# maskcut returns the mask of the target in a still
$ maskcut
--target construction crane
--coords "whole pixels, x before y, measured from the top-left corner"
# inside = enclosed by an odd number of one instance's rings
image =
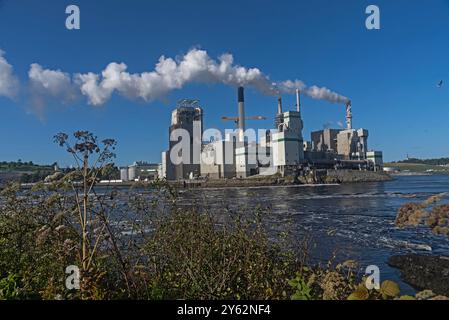
[[[238,125],[239,119],[239,117],[225,117],[225,116],[221,118],[223,121],[234,121],[236,125]],[[263,116],[252,116],[250,117],[246,117],[243,119],[248,120],[266,120],[267,118]]]

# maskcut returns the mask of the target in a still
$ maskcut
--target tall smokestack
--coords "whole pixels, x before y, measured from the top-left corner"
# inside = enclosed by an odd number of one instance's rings
[[[278,100],[278,114],[282,114],[282,99],[279,95]]]
[[[297,104],[296,102],[297,112],[300,113],[300,90],[298,89],[296,89],[296,96]]]
[[[347,129],[350,130],[352,129],[352,110],[351,101],[348,101],[346,105],[346,119]]]
[[[244,88],[242,87],[238,87],[238,122],[239,138],[240,142],[244,142],[245,121],[244,99]]]

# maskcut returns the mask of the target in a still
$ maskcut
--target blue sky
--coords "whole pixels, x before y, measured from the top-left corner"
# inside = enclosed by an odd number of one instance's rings
[[[100,73],[111,62],[125,62],[130,73],[151,71],[161,55],[172,57],[184,54],[192,48],[202,48],[214,59],[223,53],[233,53],[235,64],[259,68],[273,80],[300,79],[310,85],[324,86],[350,98],[353,103],[354,126],[370,129],[369,149],[383,150],[385,160],[399,160],[407,155],[426,158],[449,156],[449,1],[438,0],[340,1],[286,1],[244,0],[236,1],[178,0],[150,1],[88,0],[56,1],[0,0],[0,49],[6,52],[5,57],[20,80],[22,89],[26,87],[30,64],[37,63],[48,69],[61,70],[70,74],[91,72]],[[40,163],[59,162],[62,166],[70,163],[63,150],[52,143],[52,136],[59,131],[71,132],[80,129],[92,130],[101,138],[112,137],[118,140],[118,164],[123,165],[135,160],[160,161],[160,154],[168,145],[168,128],[171,111],[179,98],[199,98],[205,113],[205,127],[226,128],[220,116],[233,116],[237,113],[235,89],[224,85],[191,83],[179,90],[171,91],[163,101],[146,102],[130,100],[116,94],[103,106],[92,106],[83,98],[67,105],[52,100],[45,108],[44,116],[38,118],[26,94],[21,94],[13,100],[0,96],[0,160],[30,160]],[[321,129],[325,123],[344,121],[344,106],[303,97],[304,136],[309,137],[311,130]],[[246,93],[247,115],[264,115],[269,120],[247,123],[256,128],[272,128],[277,100],[249,88]],[[65,7],[70,4],[79,5],[81,12],[81,29],[69,31],[65,27]],[[381,12],[381,30],[365,29],[365,7],[370,4],[379,5]],[[284,107],[294,106],[294,96],[284,97]],[[447,85],[437,89],[436,83],[442,78]]]

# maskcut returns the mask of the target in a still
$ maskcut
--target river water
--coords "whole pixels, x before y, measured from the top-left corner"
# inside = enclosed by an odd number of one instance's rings
[[[288,186],[199,189],[185,192],[181,198],[185,205],[195,203],[207,206],[212,213],[222,214],[224,208],[232,209],[246,208],[250,211],[258,207],[268,208],[267,225],[273,235],[282,231],[289,230],[298,244],[306,236],[311,238],[311,256],[314,261],[326,261],[335,254],[339,261],[353,259],[360,262],[362,270],[369,265],[377,265],[380,269],[381,279],[390,279],[398,281],[404,293],[414,293],[413,289],[401,281],[399,271],[387,265],[387,260],[390,255],[410,253],[449,255],[449,237],[433,235],[427,228],[397,229],[394,222],[398,208],[406,202],[421,201],[437,193],[449,192],[449,176],[433,176],[400,176],[388,182],[309,186]],[[449,197],[445,197],[442,202],[449,202]]]

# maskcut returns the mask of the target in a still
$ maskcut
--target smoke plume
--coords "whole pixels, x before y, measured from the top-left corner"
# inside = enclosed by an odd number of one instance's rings
[[[267,77],[257,68],[246,68],[233,64],[233,55],[227,54],[221,55],[217,61],[210,58],[205,50],[192,49],[178,60],[161,56],[153,71],[145,72],[138,74],[130,74],[125,63],[111,63],[102,71],[101,75],[92,73],[78,74],[75,77],[83,95],[87,97],[90,104],[95,105],[102,105],[109,99],[114,91],[130,99],[142,99],[147,102],[164,97],[170,91],[183,88],[186,84],[194,82],[203,83],[221,83],[233,86],[245,86],[252,87],[265,94],[273,94],[275,90]]]
[[[128,73],[126,64],[114,62],[108,64],[101,73],[90,72],[71,75],[60,70],[45,69],[40,65],[35,63],[31,65],[28,73],[30,94],[33,104],[41,108],[51,99],[55,99],[63,103],[71,103],[80,96],[85,96],[89,104],[95,106],[105,105],[115,92],[128,99],[149,102],[162,99],[172,91],[180,89],[190,83],[221,83],[232,87],[243,86],[252,88],[266,95],[274,96],[280,94],[294,94],[296,89],[300,89],[302,93],[314,99],[323,100],[333,103],[346,103],[349,99],[324,87],[308,86],[301,80],[289,80],[274,82],[258,68],[248,68],[234,63],[234,58],[230,53],[223,54],[216,59],[211,58],[205,50],[195,49],[190,50],[185,54],[176,58],[161,56],[155,66],[153,70],[137,73]],[[0,95],[12,96],[19,82],[12,74],[12,68],[3,57],[0,50]]]
[[[331,103],[346,104],[349,100],[348,98],[341,95],[332,91],[325,87],[318,87],[314,85],[315,86],[308,87],[305,92],[307,95],[314,99],[321,100],[325,100],[331,102]]]
[[[271,82],[268,76],[257,68],[248,68],[234,64],[234,57],[230,54],[223,54],[216,60],[212,59],[205,50],[193,49],[177,60],[161,56],[153,71],[134,74],[127,73],[127,66],[123,63],[111,63],[104,69],[100,75],[94,73],[78,74],[75,77],[83,95],[87,97],[90,104],[97,106],[103,104],[109,100],[114,91],[130,99],[142,99],[147,102],[164,97],[169,92],[176,89],[180,89],[187,84],[192,82],[207,83],[222,83],[226,85],[251,87],[266,95],[289,94],[294,93],[297,88],[313,99],[325,100],[334,103],[345,103],[348,99],[326,88],[320,88],[316,86],[308,87],[300,80],[288,80],[277,83]]]

